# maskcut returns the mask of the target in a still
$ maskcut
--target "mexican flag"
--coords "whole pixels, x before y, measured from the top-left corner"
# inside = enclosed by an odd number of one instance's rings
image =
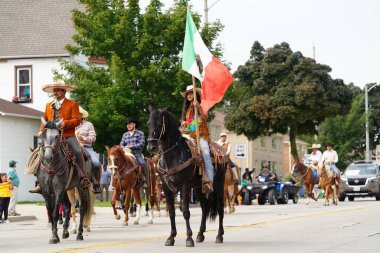
[[[191,74],[201,82],[202,86],[202,90],[201,101],[203,113],[206,114],[209,109],[217,103],[221,101],[228,88],[233,81],[233,79],[227,67],[222,64],[219,60],[212,55],[204,43],[199,33],[191,16],[189,9],[187,11],[186,31],[185,35],[183,52],[182,67],[183,70]]]

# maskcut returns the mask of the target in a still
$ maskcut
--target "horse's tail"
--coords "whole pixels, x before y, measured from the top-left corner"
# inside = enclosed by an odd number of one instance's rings
[[[87,228],[90,225],[92,216],[94,212],[94,208],[93,204],[94,198],[93,188],[92,185],[86,189],[85,190],[86,192],[85,197],[86,195],[86,200],[81,202],[83,203],[81,204],[86,204],[86,211],[84,215],[83,222],[83,227]]]

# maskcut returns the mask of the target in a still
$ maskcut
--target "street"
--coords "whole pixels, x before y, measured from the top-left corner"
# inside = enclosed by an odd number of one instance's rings
[[[248,250],[254,252],[379,252],[380,222],[379,216],[380,204],[372,198],[355,200],[354,202],[340,202],[338,206],[323,206],[322,201],[312,202],[309,206],[305,206],[305,200],[301,199],[298,204],[276,205],[272,206],[268,205],[237,206],[236,213],[225,215],[225,232],[223,244],[214,244],[218,222],[207,223],[207,229],[205,242],[201,244],[196,243],[195,248],[185,248],[185,226],[183,217],[178,209],[176,219],[178,233],[174,247],[165,247],[164,244],[169,234],[170,228],[169,217],[155,217],[153,226],[146,223],[148,219],[143,212],[139,225],[133,225],[132,217],[128,227],[121,226],[122,220],[115,220],[110,207],[96,207],[92,225],[91,232],[84,232],[84,241],[75,241],[75,235],[70,233],[70,237],[56,245],[48,245],[51,234],[50,230],[47,226],[46,213],[43,206],[29,204],[25,205],[18,205],[18,210],[21,214],[35,215],[38,220],[13,222],[9,224],[0,224],[0,244],[1,252],[128,252],[195,252],[244,252]],[[199,228],[200,218],[200,207],[193,207],[191,211],[191,220],[194,242]],[[59,224],[59,237],[63,230]]]

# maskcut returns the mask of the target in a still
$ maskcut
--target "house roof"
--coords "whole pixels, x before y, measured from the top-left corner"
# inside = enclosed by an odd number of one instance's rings
[[[68,56],[68,52],[64,50],[64,46],[74,42],[71,38],[75,33],[72,20],[72,10],[81,7],[76,0],[64,0],[60,1],[42,0],[1,0],[0,17],[0,59],[24,58],[47,57]]]
[[[39,119],[44,113],[40,111],[18,104],[7,101],[3,99],[0,99],[0,116],[9,116],[26,118]]]

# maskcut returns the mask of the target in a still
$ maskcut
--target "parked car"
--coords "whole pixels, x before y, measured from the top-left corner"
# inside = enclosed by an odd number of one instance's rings
[[[252,192],[253,197],[257,195],[257,201],[259,205],[263,205],[267,202],[273,206],[276,202],[279,204],[287,204],[289,199],[293,199],[292,200],[295,205],[298,201],[298,192],[300,188],[299,186],[295,186],[290,182],[279,182],[271,180],[264,182],[260,182],[256,184],[253,184]]]
[[[378,202],[380,199],[380,181],[379,166],[376,162],[370,161],[355,161],[348,166],[344,172],[341,178],[340,191],[341,193],[339,199],[340,201],[344,201],[347,196],[349,201],[353,201],[357,197],[375,197]]]

